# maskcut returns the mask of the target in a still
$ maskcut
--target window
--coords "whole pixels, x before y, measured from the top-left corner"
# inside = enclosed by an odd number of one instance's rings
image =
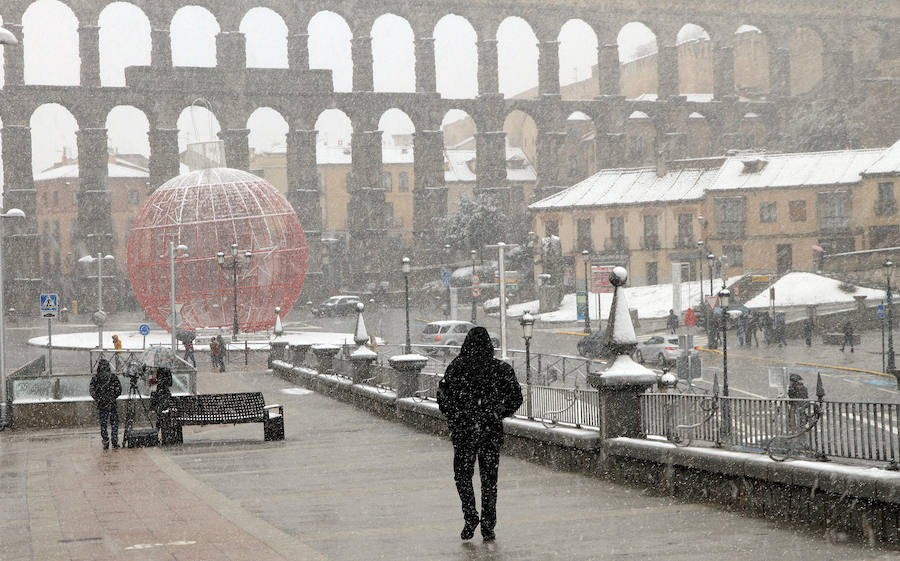
[[[893,201],[895,200],[894,195],[894,186],[893,182],[878,182],[878,197],[879,201],[884,201],[888,200]]]
[[[870,226],[869,231],[870,249],[874,249],[900,246],[900,225],[877,226]]]
[[[642,247],[646,249],[658,249],[660,245],[659,242],[659,223],[657,215],[645,215],[643,218],[643,229],[644,233]]]
[[[688,213],[678,214],[678,236],[676,242],[676,247],[681,248],[691,248],[694,246],[693,233],[693,215]]]
[[[399,176],[398,191],[401,192],[409,192],[409,176],[408,172],[400,172]]]
[[[897,214],[897,204],[894,195],[894,182],[878,182],[878,200],[876,201],[875,212],[877,216],[891,216]]]
[[[760,223],[772,223],[777,222],[777,202],[764,202],[760,204]]]
[[[53,195],[53,203],[52,203],[54,207],[58,207],[59,201],[59,192],[54,190]]]
[[[851,191],[845,191],[819,192],[817,198],[817,211],[819,218],[819,226],[821,231],[830,233],[848,231],[850,227],[852,198],[851,200]]]
[[[45,191],[41,193],[41,202],[43,207],[47,207],[48,205],[48,195],[46,191]]]
[[[576,223],[577,237],[577,245],[576,250],[580,252],[584,250],[592,251],[591,228],[591,218],[579,218]]]
[[[570,155],[568,158],[568,177],[576,177],[580,174],[578,162],[576,155]]]
[[[794,200],[789,202],[789,210],[790,220],[793,222],[802,222],[806,221],[806,200]]]
[[[606,247],[607,250],[622,250],[626,249],[624,222],[624,216],[610,217],[610,238],[607,242]]]
[[[54,220],[53,225],[53,236],[56,241],[59,242],[60,238],[60,225],[59,220]]]
[[[139,203],[139,194],[137,190],[132,189],[128,191],[128,203],[134,205]]]
[[[629,151],[630,150],[629,156],[631,160],[641,160],[643,156],[643,141],[642,137],[630,137]]]
[[[382,188],[387,192],[391,192],[393,187],[392,176],[391,172],[383,172],[382,177]]]
[[[717,232],[720,237],[730,238],[743,237],[744,233],[745,219],[745,201],[744,197],[721,197],[715,199],[715,219],[717,223]]]
[[[559,236],[559,228],[558,221],[554,220],[548,220],[544,222],[545,230],[545,234],[547,237],[552,236]]]
[[[723,247],[723,253],[729,266],[736,266],[743,267],[743,255],[742,246],[736,245],[727,245]]]
[[[658,262],[647,262],[646,267],[646,283],[649,285],[654,285],[658,284]]]

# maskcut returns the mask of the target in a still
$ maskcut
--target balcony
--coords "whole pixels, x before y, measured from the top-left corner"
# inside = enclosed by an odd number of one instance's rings
[[[875,201],[874,206],[874,212],[876,216],[892,216],[897,214],[897,203],[895,199],[884,199]]]
[[[647,250],[656,250],[660,249],[660,243],[658,235],[649,235],[641,238],[641,248]]]
[[[624,236],[622,237],[607,238],[604,243],[604,247],[606,251],[626,251],[628,248],[627,240]]]
[[[675,248],[681,249],[696,248],[696,242],[691,234],[690,236],[677,236],[674,243]]]
[[[730,239],[736,239],[743,238],[745,234],[745,221],[736,221],[734,222],[719,222],[717,232],[719,238]]]

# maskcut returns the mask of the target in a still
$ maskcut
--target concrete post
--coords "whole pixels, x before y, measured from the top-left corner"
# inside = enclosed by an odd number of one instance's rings
[[[363,36],[351,38],[351,54],[353,66],[353,82],[352,86],[354,92],[370,92],[374,90],[374,86],[373,57],[370,36]]]
[[[350,354],[349,360],[353,366],[352,381],[355,384],[362,384],[371,377],[371,366],[377,358],[377,354],[370,349],[364,346],[360,346],[355,351]]]
[[[539,82],[539,95],[543,96],[547,95],[560,96],[559,65],[559,41],[543,41],[538,44],[539,52],[538,64]]]
[[[436,77],[435,54],[434,37],[420,37],[415,40],[415,59],[416,91],[420,93],[431,93],[436,92]]]
[[[295,345],[291,345],[292,357],[292,364],[295,366],[302,366],[305,364],[306,356],[308,352],[312,346],[311,344],[297,344]]]
[[[324,344],[312,346],[312,350],[317,360],[318,365],[317,366],[320,374],[334,374],[333,359],[341,349],[339,346]]]
[[[620,73],[618,45],[614,43],[612,44],[605,44],[600,48],[599,57],[599,73],[600,95],[620,95]]]
[[[272,361],[279,360],[277,361],[282,361],[286,360],[286,351],[289,343],[285,340],[276,339],[270,342],[269,367],[270,369],[272,366]]]
[[[427,363],[427,357],[416,354],[408,354],[395,356],[389,359],[389,364],[398,374],[398,381],[396,391],[398,398],[407,398],[415,396],[420,387],[419,378],[421,371]]]
[[[80,68],[80,82],[81,86],[90,87],[98,87],[101,85],[100,72],[99,34],[100,26],[82,26],[78,28],[79,40],[79,53],[81,61]]]
[[[478,53],[478,90],[480,95],[489,94],[495,94],[499,93],[498,61],[497,40],[482,40],[477,43]]]

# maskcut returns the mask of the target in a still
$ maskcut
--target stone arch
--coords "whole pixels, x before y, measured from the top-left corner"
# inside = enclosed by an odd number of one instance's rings
[[[739,95],[751,98],[759,98],[771,91],[770,62],[770,47],[768,37],[760,28],[753,25],[744,24],[738,27],[734,34],[734,70],[735,86]]]
[[[415,52],[414,43],[415,37],[412,27],[406,19],[397,15],[389,13],[380,16],[374,22],[371,28],[374,90],[384,92],[416,92],[415,73]]]
[[[109,4],[102,10],[98,18],[99,32],[99,53],[101,86],[126,86],[124,69],[129,66],[142,66],[151,64],[151,29],[150,22],[143,10],[131,3],[117,1]]]
[[[584,179],[599,170],[600,166],[597,157],[597,140],[600,131],[591,116],[581,111],[574,111],[566,118],[565,127],[566,136],[562,147],[559,161],[562,168],[560,175],[565,184],[573,184]]]
[[[150,148],[148,135],[150,128],[150,122],[147,115],[139,108],[132,105],[116,105],[107,114],[104,125],[107,131],[107,149],[112,153],[140,154],[149,158]]]
[[[25,84],[76,86],[80,84],[79,23],[77,16],[71,8],[58,0],[38,0],[29,5],[22,16],[23,34],[22,47],[24,51],[24,74]],[[45,21],[55,21],[57,30],[53,33],[47,33],[42,28]]]
[[[30,116],[29,125],[31,131],[32,153],[32,170],[35,175],[57,164],[63,163],[68,160],[74,160],[77,166],[77,146],[76,133],[79,129],[79,124],[77,120],[69,109],[57,103],[45,103],[36,107]]]
[[[283,17],[278,12],[266,7],[255,7],[246,12],[239,25],[239,31],[245,35],[246,57],[247,68],[288,68],[288,28]]]
[[[458,200],[463,197],[472,198],[474,191],[475,184],[477,177],[477,158],[476,137],[478,129],[475,121],[469,113],[461,109],[450,109],[444,114],[441,124],[441,130],[443,134],[445,161],[444,160],[445,180],[448,189],[447,212],[458,210]]]
[[[414,122],[403,110],[393,107],[382,113],[377,128],[382,131],[382,186],[385,191],[386,202],[389,206],[389,212],[392,217],[392,229],[399,229],[407,239],[411,239],[412,233],[414,210],[413,198],[415,155],[413,140],[416,130]]]
[[[508,114],[505,119],[503,125],[503,130],[506,134],[506,142],[507,150],[514,149],[519,149],[530,163],[536,167],[537,163],[537,151],[538,137],[540,132],[536,121],[531,115],[520,109],[515,109]]]
[[[713,94],[713,43],[707,30],[697,24],[687,23],[678,32],[676,38],[676,48],[678,60],[679,94]]]
[[[211,109],[199,103],[195,103],[186,107],[180,112],[176,122],[176,127],[178,131],[178,141],[179,153],[183,153],[187,148],[188,143],[216,141],[222,128],[218,117]]]
[[[476,98],[478,94],[478,52],[477,47],[478,35],[469,20],[456,14],[448,14],[440,19],[434,27],[433,35],[435,40],[436,76],[437,90],[444,98]],[[466,79],[459,79],[463,74]]]
[[[643,95],[656,95],[658,91],[658,69],[657,65],[658,43],[657,35],[645,24],[641,22],[633,21],[623,25],[617,36],[617,41],[620,65],[620,90],[625,97],[633,99],[639,98]]]
[[[218,21],[211,11],[206,8],[195,5],[186,5],[177,10],[173,16],[170,25],[170,35],[173,66],[215,67],[217,63],[216,37],[221,31]]]
[[[742,138],[742,148],[756,149],[763,148],[767,137],[767,128],[764,121],[759,114],[752,112],[748,112],[743,115],[739,127]]]
[[[310,18],[307,29],[308,36],[309,63],[311,69],[327,69],[332,71],[333,87],[336,92],[352,92],[353,66],[350,41],[353,37],[353,33],[345,18],[334,11],[323,10],[316,13]]]
[[[318,132],[317,139],[316,155],[323,216],[323,240],[331,239],[335,241],[325,243],[323,249],[323,271],[326,277],[326,282],[331,282],[342,277],[349,267],[346,240],[342,244],[339,236],[326,236],[324,232],[339,232],[347,230],[347,205],[350,200],[349,183],[352,170],[351,138],[353,131],[353,121],[343,110],[331,108],[321,112],[317,117],[314,128]],[[328,272],[332,272],[335,276],[329,280]]]
[[[823,62],[824,42],[819,32],[809,26],[802,26],[794,29],[789,39],[790,59],[790,89],[791,95],[798,95],[810,92],[822,82],[823,74]]]
[[[256,108],[247,118],[246,127],[249,131],[248,138],[248,146],[250,150],[250,169],[262,170],[262,177],[277,187],[282,193],[286,193],[288,189],[286,169],[286,161],[281,161],[281,155],[287,153],[286,142],[286,136],[290,130],[288,119],[276,108],[266,106]]]
[[[598,38],[593,28],[581,19],[570,19],[561,26],[557,39],[559,43],[559,77],[562,99],[592,99],[600,93],[599,84],[598,59]]]
[[[538,40],[530,24],[525,20],[517,16],[509,16],[503,20],[497,28],[496,37],[497,41],[499,90],[506,98],[519,97],[536,97],[538,92]]]

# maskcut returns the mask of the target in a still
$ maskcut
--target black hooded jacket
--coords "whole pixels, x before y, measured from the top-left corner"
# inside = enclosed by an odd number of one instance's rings
[[[122,389],[121,384],[117,376],[111,372],[111,369],[108,361],[104,359],[100,359],[97,364],[95,373],[90,382],[90,394],[97,404],[98,408],[108,410],[116,407],[116,399],[121,395]]]
[[[523,402],[522,392],[513,369],[509,364],[493,357],[494,348],[487,330],[482,327],[475,327],[467,334],[459,355],[449,364],[439,385],[437,396],[440,410],[446,417],[453,438],[476,434],[480,429],[503,436],[502,419],[514,414]]]

